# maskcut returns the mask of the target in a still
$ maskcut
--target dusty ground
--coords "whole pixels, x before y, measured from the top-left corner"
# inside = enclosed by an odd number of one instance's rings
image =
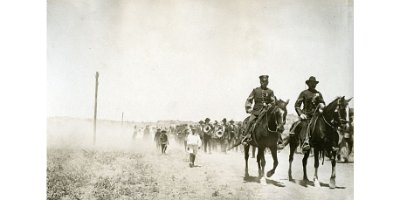
[[[95,147],[88,145],[79,145],[82,139],[77,141],[77,135],[68,137],[63,132],[63,137],[55,137],[55,131],[50,126],[48,141],[48,160],[47,173],[48,199],[278,199],[317,199],[321,200],[330,199],[344,200],[349,199],[354,199],[353,163],[337,163],[337,188],[332,190],[328,186],[331,169],[330,161],[325,158],[325,164],[319,168],[319,176],[321,184],[321,188],[316,188],[311,184],[305,184],[302,180],[301,154],[296,154],[293,166],[293,174],[294,182],[290,182],[287,175],[288,165],[288,147],[278,154],[280,162],[275,174],[262,185],[255,177],[247,181],[243,181],[244,169],[244,159],[242,153],[236,152],[205,154],[201,152],[197,156],[195,164],[200,166],[193,168],[188,167],[188,157],[183,148],[172,141],[165,156],[157,151],[154,144],[150,141],[146,142],[140,139],[133,141],[130,136],[116,138],[117,145],[99,145]],[[257,167],[255,158],[249,158],[249,170],[250,176],[257,176]],[[313,171],[313,157],[309,157],[308,173],[309,179],[312,179]],[[272,157],[267,152],[266,157],[266,171],[272,167]],[[77,142],[66,145],[66,141],[72,139]],[[102,144],[115,144],[108,137],[109,141]],[[110,135],[117,134],[110,131]],[[60,143],[54,144],[59,139]]]

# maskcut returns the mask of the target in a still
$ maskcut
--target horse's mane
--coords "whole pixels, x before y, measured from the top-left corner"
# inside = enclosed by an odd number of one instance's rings
[[[334,114],[334,112],[337,107],[339,100],[340,102],[341,97],[336,97],[332,102],[328,104],[324,110],[324,114],[329,115],[331,115],[333,112]]]
[[[338,101],[341,97],[336,97],[332,102],[327,105],[329,106],[326,106],[325,110],[328,112],[330,112],[336,109],[336,108]]]
[[[280,99],[276,101],[275,106],[276,106],[284,110],[286,110],[286,102]]]
[[[287,111],[286,106],[287,106],[287,102],[284,101],[280,99],[278,100],[276,100],[274,105],[266,112],[269,113],[273,112],[273,109],[274,111],[276,107],[281,109],[284,110],[284,119],[286,120]],[[270,114],[266,114],[262,116],[261,115],[262,119],[260,120],[265,121],[269,122],[263,125],[265,129],[268,125],[268,123],[271,121],[266,117],[271,116],[269,117],[273,117],[275,116]]]

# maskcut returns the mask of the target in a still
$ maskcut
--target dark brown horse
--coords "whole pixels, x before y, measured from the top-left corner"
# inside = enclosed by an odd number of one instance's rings
[[[258,148],[257,158],[259,178],[261,179],[265,174],[264,171],[266,162],[265,161],[264,151],[267,147],[270,149],[273,160],[273,168],[267,172],[266,176],[271,177],[275,172],[276,167],[278,166],[277,149],[277,143],[280,135],[284,130],[284,126],[286,122],[286,118],[287,112],[286,107],[289,101],[288,99],[287,101],[277,100],[276,104],[266,110],[266,114],[262,116],[259,122],[256,126],[252,135],[252,140],[248,143],[251,144],[244,147],[245,163],[245,175],[244,179],[249,178],[248,170],[248,166],[249,152],[250,145],[254,146]],[[245,119],[244,123],[247,124],[249,117]]]
[[[322,114],[315,114],[316,118],[315,125],[310,127],[311,138],[310,139],[310,144],[314,151],[314,165],[315,171],[313,180],[316,187],[320,187],[318,176],[319,159],[320,153],[323,160],[325,153],[330,156],[332,167],[332,174],[331,174],[329,187],[332,189],[336,188],[336,156],[338,148],[339,135],[337,131],[339,127],[344,128],[348,125],[348,114],[347,109],[348,103],[351,99],[346,100],[344,96],[342,97],[338,97],[327,106],[325,108]],[[296,149],[305,139],[300,135],[301,125],[297,126],[292,126],[290,131],[294,131],[294,135],[290,135],[289,142],[290,146],[289,165],[289,169],[288,173],[290,182],[292,179],[292,166],[293,156]],[[302,161],[303,165],[303,180],[308,182],[307,172],[306,168],[310,150],[304,152],[304,156]],[[295,128],[295,130],[291,129]]]

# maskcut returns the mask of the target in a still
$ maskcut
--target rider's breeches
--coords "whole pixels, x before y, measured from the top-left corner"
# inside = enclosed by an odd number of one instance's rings
[[[309,124],[310,120],[306,119],[308,120],[302,120],[300,124],[299,125],[301,126],[301,130],[300,134],[301,138],[305,138],[307,137],[308,139],[309,135]]]
[[[249,135],[249,132],[251,131],[249,131],[251,127],[254,122],[254,121],[257,116],[253,113],[250,115],[249,121],[248,119],[248,124],[247,125],[245,134],[248,135]]]

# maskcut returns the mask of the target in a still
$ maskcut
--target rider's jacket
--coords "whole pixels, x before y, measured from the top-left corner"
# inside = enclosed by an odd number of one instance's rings
[[[249,111],[251,108],[254,100],[253,112],[259,112],[263,107],[263,106],[271,103],[275,103],[275,99],[274,92],[270,89],[269,88],[263,89],[260,87],[256,87],[258,88],[253,89],[246,101],[245,106],[246,111]]]
[[[311,117],[313,113],[317,107],[319,103],[321,103],[325,104],[324,100],[321,93],[319,91],[310,89],[308,89],[301,92],[296,102],[295,103],[295,109],[298,115],[304,114],[308,117]],[[301,106],[303,103],[303,108],[301,108]]]

